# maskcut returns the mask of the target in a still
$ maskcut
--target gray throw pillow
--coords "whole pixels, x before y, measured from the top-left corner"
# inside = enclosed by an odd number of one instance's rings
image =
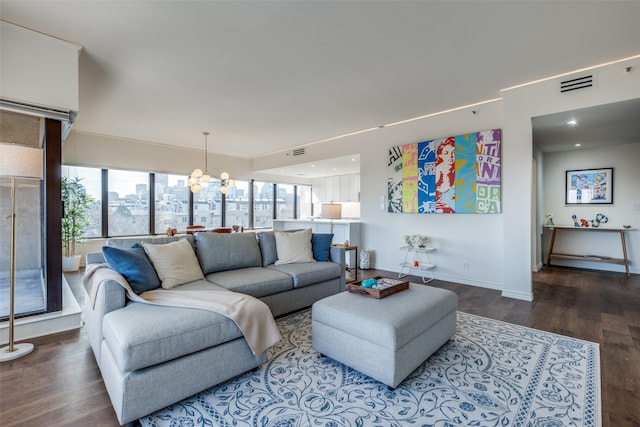
[[[312,233],[311,228],[296,232],[274,231],[278,258],[274,265],[298,263],[314,262],[311,239]]]
[[[161,286],[165,289],[170,289],[183,284],[200,279],[205,279],[192,246],[187,239],[181,239],[177,241],[165,244],[156,245],[143,242],[142,245],[153,265],[161,281]]]

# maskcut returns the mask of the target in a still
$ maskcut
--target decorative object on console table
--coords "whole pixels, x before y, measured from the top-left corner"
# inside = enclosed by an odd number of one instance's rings
[[[435,279],[434,273],[432,271],[436,266],[430,262],[429,253],[435,251],[435,248],[431,247],[404,246],[399,249],[405,252],[404,260],[401,264],[401,268],[399,273],[398,278],[406,277],[411,271],[412,268],[418,270],[422,279],[423,283],[428,283]],[[431,277],[426,277],[424,273],[426,271],[431,271]]]
[[[544,216],[547,218],[547,222],[546,225],[548,226],[552,226],[554,225],[553,220],[554,213],[548,213]]]
[[[0,362],[10,361],[31,353],[34,348],[33,344],[27,343],[14,344],[15,303],[15,278],[16,256],[15,252],[16,216],[16,178],[23,179],[34,179],[41,180],[43,176],[43,154],[42,149],[14,144],[0,143],[0,175],[11,178],[10,250],[9,297],[9,341],[7,346],[0,349]]]

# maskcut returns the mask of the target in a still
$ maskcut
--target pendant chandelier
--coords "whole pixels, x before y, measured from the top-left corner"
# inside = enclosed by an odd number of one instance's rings
[[[207,159],[208,157],[208,138],[209,132],[205,131],[203,133],[205,140],[205,168],[204,173],[201,169],[197,168],[192,171],[188,180],[188,184],[192,193],[199,193],[202,189],[202,183],[207,183],[211,181],[211,177],[208,171]],[[229,178],[229,174],[227,172],[223,172],[220,177],[221,179],[221,183],[220,190],[222,194],[227,194],[229,187],[235,186],[235,182]]]

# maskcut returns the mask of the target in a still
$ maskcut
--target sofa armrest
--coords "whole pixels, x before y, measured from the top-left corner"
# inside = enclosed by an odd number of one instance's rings
[[[330,249],[330,261],[339,264],[341,267],[340,285],[340,290],[342,291],[346,290],[346,275],[345,270],[346,272],[345,249],[342,247],[333,247],[333,245]]]
[[[84,292],[83,313],[85,324],[85,331],[89,339],[97,361],[100,366],[101,345],[103,338],[103,319],[106,314],[115,310],[125,307],[127,301],[126,292],[122,286],[115,281],[109,280],[102,283],[96,293],[93,304],[85,286],[82,287]],[[87,254],[87,260],[98,260],[103,254]],[[94,265],[88,262],[87,269]],[[97,255],[100,257],[93,257],[89,255]],[[95,282],[94,286],[99,285]]]
[[[345,249],[342,247],[337,247],[331,246],[330,249],[330,261],[339,264],[344,268],[346,268],[345,253]]]

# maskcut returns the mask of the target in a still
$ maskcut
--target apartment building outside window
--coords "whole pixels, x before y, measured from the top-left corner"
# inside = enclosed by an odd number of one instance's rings
[[[289,219],[311,215],[311,186],[237,180],[223,200],[220,190],[220,181],[215,179],[204,185],[201,193],[191,193],[187,184],[187,176],[173,174],[151,173],[64,165],[61,174],[71,178],[79,177],[88,192],[95,200],[89,213],[91,221],[85,237],[89,238],[157,234],[165,234],[169,227],[184,231],[190,222],[190,213],[193,212],[192,223],[204,225],[208,228],[241,226],[244,230],[272,228],[274,218]],[[105,207],[103,194],[107,194]]]
[[[296,218],[295,205],[295,194],[296,186],[287,184],[276,184],[276,190],[277,194],[276,203],[276,219],[292,219]]]
[[[274,205],[274,187],[273,183],[262,182],[254,181],[253,187],[254,187],[254,229],[269,228],[273,227]]]
[[[159,234],[166,233],[167,229],[171,228],[180,229],[185,229],[188,224],[189,218],[189,188],[186,181],[187,179],[184,175],[155,174],[155,201],[154,205],[155,217],[155,226],[154,233]]]
[[[150,214],[149,191],[149,173],[109,169],[108,174],[108,236],[140,235],[149,234]]]
[[[250,183],[246,181],[241,181],[235,180],[235,187],[229,187],[229,190],[225,198],[225,212],[226,226],[238,225],[244,229],[250,228],[251,227],[249,215],[250,197]]]

